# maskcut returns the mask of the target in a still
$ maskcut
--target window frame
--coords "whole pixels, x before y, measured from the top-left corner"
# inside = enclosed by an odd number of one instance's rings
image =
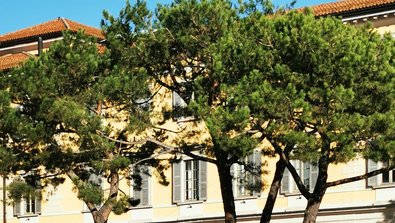
[[[366,179],[366,183],[367,187],[375,188],[390,187],[395,187],[395,169],[391,170],[387,171],[389,172],[382,173],[375,176],[370,177]],[[375,162],[375,161],[368,159],[366,161],[366,169],[367,173],[371,172],[372,171],[380,169],[388,165],[389,165],[389,161],[384,162],[382,161]],[[388,174],[388,176],[389,182],[384,182],[384,174]]]
[[[42,200],[41,195],[41,190],[37,190],[37,194],[40,194],[34,197],[34,201],[29,195],[28,198],[22,198],[18,201],[14,201],[13,208],[13,215],[18,218],[29,217],[41,215],[41,208]],[[35,210],[27,211],[28,203],[30,204],[29,207]]]
[[[186,159],[172,164],[172,202],[175,204],[189,203],[202,202],[207,200],[207,162],[199,160],[193,159]],[[187,180],[187,163],[191,163],[191,167],[195,166],[199,167],[195,171],[195,176],[198,176],[197,179],[192,179],[194,178],[193,173],[194,172],[193,168],[190,170],[192,174],[191,179]],[[190,184],[192,190],[188,197],[187,182],[193,181],[193,184]]]
[[[315,185],[317,181],[318,173],[318,166],[313,164],[309,161],[294,160],[290,160],[290,161],[294,167],[302,181],[305,186],[306,186],[306,180],[310,181],[309,182],[308,189],[311,193],[314,189]],[[296,183],[293,178],[292,174],[289,171],[287,167],[284,171],[283,178],[281,182],[281,184],[280,193],[286,195],[299,195],[300,193]],[[307,179],[306,174],[305,175],[307,168],[309,171],[308,177]],[[308,166],[308,168],[304,167]]]
[[[184,196],[185,201],[194,201],[199,200],[199,176],[200,168],[199,161],[197,160],[186,160],[185,162],[184,160],[185,166],[185,173],[184,171],[185,177],[184,181],[185,185],[185,198]]]
[[[231,174],[233,178],[232,181],[232,185],[233,193],[235,198],[247,198],[252,197],[250,198],[260,197],[262,188],[261,186],[262,182],[261,175],[257,176],[245,170],[245,166],[235,163],[231,167]],[[260,151],[254,149],[254,153],[244,158],[244,162],[253,165],[258,168],[261,168],[262,163]],[[252,181],[253,186],[259,185],[260,189],[256,190],[252,190],[248,188],[247,184],[244,182],[248,182]]]

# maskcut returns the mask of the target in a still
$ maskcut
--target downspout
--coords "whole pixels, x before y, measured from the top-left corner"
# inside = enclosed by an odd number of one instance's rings
[[[6,215],[6,204],[7,206],[6,201],[6,176],[7,175],[3,174],[3,223],[6,223],[7,222]]]
[[[38,55],[39,57],[42,53],[43,49],[43,42],[42,37],[38,37]]]

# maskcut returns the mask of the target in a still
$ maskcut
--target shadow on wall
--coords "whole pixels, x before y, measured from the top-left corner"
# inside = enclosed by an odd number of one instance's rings
[[[378,222],[379,223],[395,223],[395,201],[389,201],[391,202],[385,209],[383,213],[384,217],[384,221]]]

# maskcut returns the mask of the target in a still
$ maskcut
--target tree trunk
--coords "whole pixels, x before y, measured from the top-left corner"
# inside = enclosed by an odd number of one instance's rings
[[[317,198],[312,198],[308,200],[308,203],[304,213],[304,216],[303,223],[315,223],[318,213],[319,209],[323,196],[321,196]]]
[[[107,199],[100,209],[101,210],[97,210],[95,205],[91,203],[87,202],[86,203],[93,217],[94,222],[97,223],[107,223],[108,219],[109,216],[113,208],[115,202],[117,198],[119,186],[119,175],[117,172],[113,170],[110,174],[110,179],[109,184],[110,182],[110,188],[109,195]]]
[[[236,222],[236,215],[234,198],[232,186],[232,177],[230,173],[230,166],[228,163],[224,162],[219,162],[216,164],[219,176],[220,182],[221,193],[222,197],[224,210],[225,214],[225,222],[228,223],[232,223]]]
[[[95,223],[107,223],[107,219],[104,217],[102,215],[98,210],[96,213],[92,213],[93,218],[94,222]]]
[[[327,189],[328,170],[329,164],[329,153],[330,143],[329,139],[326,135],[322,135],[323,141],[324,146],[323,147],[322,154],[319,160],[318,166],[319,170],[316,184],[313,193],[307,198],[308,202],[305,210],[304,215],[303,223],[315,223],[318,213],[320,205],[325,194]]]
[[[281,184],[281,182],[286,166],[285,162],[280,158],[276,164],[276,168],[274,176],[268,195],[264,209],[263,209],[260,221],[262,223],[269,223],[271,219],[272,213],[275,203]]]

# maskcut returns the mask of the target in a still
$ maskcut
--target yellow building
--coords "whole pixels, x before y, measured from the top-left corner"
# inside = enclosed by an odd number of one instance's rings
[[[143,175],[142,191],[134,191],[132,187],[123,184],[128,193],[135,197],[141,198],[141,203],[128,213],[119,216],[110,215],[109,223],[144,222],[222,222],[223,216],[223,210],[218,176],[216,167],[212,164],[194,160],[185,155],[181,161],[164,172],[171,185],[165,186],[158,183],[155,177]],[[395,221],[395,170],[369,179],[329,188],[321,205],[317,222],[351,222],[382,223]],[[56,222],[93,222],[90,214],[82,202],[71,189],[71,182],[67,182],[55,189],[49,188],[44,192],[42,201],[25,200],[13,206],[7,206],[7,222],[51,223]],[[66,29],[73,31],[84,29],[87,34],[103,38],[100,30],[90,27],[62,18],[32,27],[0,36],[0,69],[5,70],[16,66],[28,58],[38,54],[41,45],[45,50],[52,42],[61,38],[61,32]],[[379,33],[390,32],[395,37],[395,0],[347,0],[314,6],[313,10],[316,16],[340,16],[344,23],[357,25],[371,22]],[[303,212],[307,202],[298,192],[290,175],[285,173],[282,187],[274,208],[272,222],[300,222],[303,217]],[[238,215],[238,220],[248,222],[258,222],[266,200],[267,192],[267,187],[260,192],[251,194],[235,181],[234,187],[236,211]],[[329,181],[363,174],[372,169],[381,167],[386,164],[369,162],[363,159],[357,159],[346,164],[332,165],[329,172]],[[301,176],[310,181],[310,185],[314,184],[315,167],[303,162],[293,161]],[[174,106],[183,104],[182,99],[175,93],[162,89],[160,93],[162,106]],[[180,117],[168,123],[166,127],[175,130],[183,128],[189,124],[188,117]],[[250,158],[258,162],[268,161],[268,166],[275,166],[276,160],[254,156]],[[269,170],[269,174],[265,176],[265,182],[270,183],[274,173]],[[233,167],[236,173],[239,166]],[[38,40],[41,36],[42,43]]]

